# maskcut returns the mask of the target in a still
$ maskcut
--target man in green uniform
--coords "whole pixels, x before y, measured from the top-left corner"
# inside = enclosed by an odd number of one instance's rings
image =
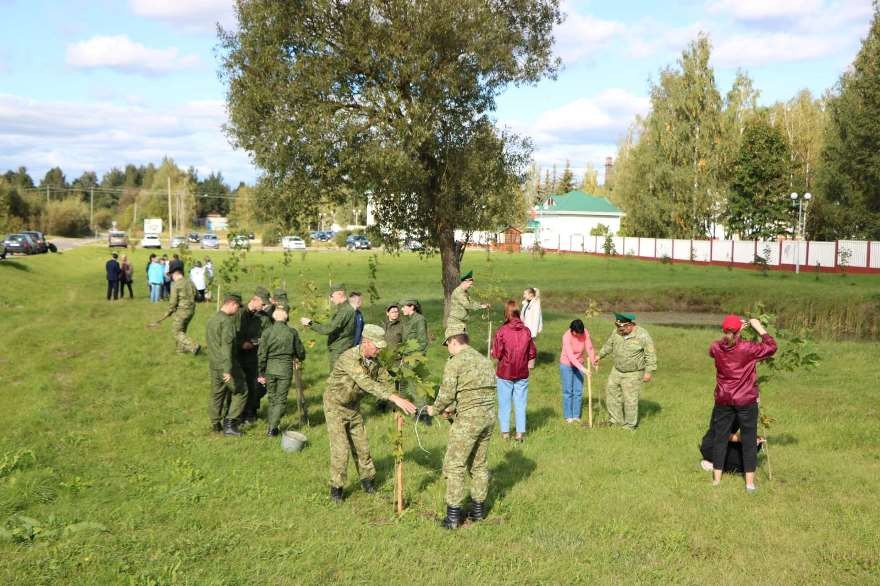
[[[428,336],[426,320],[422,314],[419,302],[413,298],[401,301],[400,305],[405,318],[403,332],[403,341],[416,340],[418,344],[418,349],[422,354],[426,354],[428,343]]]
[[[306,353],[297,331],[288,325],[288,313],[285,309],[279,308],[273,312],[273,325],[263,333],[259,343],[258,360],[260,375],[257,380],[266,387],[268,396],[268,411],[267,415],[268,425],[267,436],[276,436],[280,433],[279,426],[285,410],[294,366],[298,368],[300,363],[305,359]]]
[[[330,494],[333,502],[342,502],[347,473],[349,449],[353,454],[363,489],[369,493],[374,492],[375,467],[371,457],[362,415],[360,409],[360,400],[368,393],[379,399],[389,400],[410,416],[417,410],[411,402],[394,393],[393,383],[387,370],[379,364],[376,358],[386,343],[384,339],[385,332],[377,325],[368,324],[364,327],[361,344],[342,353],[336,362],[327,381],[327,387],[323,397],[323,403],[330,448]]]
[[[260,322],[261,332],[265,332],[273,323],[272,316],[276,307],[272,302],[269,291],[264,287],[258,286],[255,291],[255,295],[259,297],[263,306],[256,314]]]
[[[253,423],[256,419],[262,397],[266,390],[257,384],[258,370],[258,361],[257,350],[262,333],[262,325],[258,313],[263,309],[263,302],[258,294],[254,294],[248,302],[246,307],[242,307],[238,313],[238,346],[239,362],[244,373],[248,397],[246,406],[243,416],[243,423]]]
[[[285,305],[289,305],[288,296],[286,290],[280,288],[276,288],[273,293],[270,300],[271,304],[276,306]]]
[[[328,337],[327,346],[331,372],[336,361],[342,353],[354,346],[355,326],[355,310],[348,301],[344,284],[331,285],[330,292],[330,299],[336,310],[329,324],[322,324],[315,322],[310,317],[301,317],[301,325],[309,327],[314,331]]]
[[[211,384],[211,394],[209,404],[209,412],[213,430],[232,436],[241,436],[238,426],[239,419],[246,405],[247,395],[244,383],[244,375],[238,362],[236,321],[235,317],[242,303],[241,297],[238,293],[230,292],[225,295],[221,309],[209,318],[206,325],[206,336]]]
[[[479,352],[469,346],[469,337],[461,326],[454,326],[445,330],[445,344],[451,357],[444,368],[443,381],[434,404],[428,407],[428,415],[440,414],[448,419],[454,414],[454,421],[450,430],[443,468],[447,483],[446,498],[447,512],[442,526],[448,529],[455,529],[463,522],[462,507],[466,494],[466,474],[470,473],[472,480],[470,517],[475,521],[483,520],[485,513],[484,503],[487,496],[489,479],[488,458],[488,446],[495,424],[495,411],[496,381],[494,364]]]
[[[385,339],[387,346],[393,349],[403,342],[403,331],[404,325],[400,318],[400,305],[393,303],[386,307],[386,318],[382,326],[385,332]]]
[[[640,393],[643,383],[650,382],[657,367],[655,346],[648,332],[635,324],[635,315],[627,313],[615,313],[615,330],[604,344],[599,354],[600,359],[610,354],[613,356],[613,367],[607,381],[606,392],[606,403],[609,415],[609,420],[612,425],[621,425],[626,429],[635,430],[638,424],[638,406]]]
[[[461,326],[466,330],[468,320],[470,311],[481,309],[487,309],[491,305],[477,302],[470,299],[468,291],[474,283],[473,272],[471,271],[462,276],[460,284],[451,294],[449,311],[446,326],[447,328]]]
[[[190,280],[185,278],[183,274],[183,264],[175,265],[171,274],[172,282],[168,309],[160,321],[173,316],[172,329],[176,342],[177,352],[197,354],[200,350],[200,346],[187,335],[186,330],[195,313],[196,299],[196,289]]]

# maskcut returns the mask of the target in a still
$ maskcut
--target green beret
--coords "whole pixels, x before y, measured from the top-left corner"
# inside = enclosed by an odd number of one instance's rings
[[[615,322],[622,323],[630,323],[635,322],[636,318],[635,314],[629,313],[620,313],[614,312]]]
[[[232,301],[234,301],[240,305],[243,304],[241,295],[237,292],[227,292],[224,296],[223,304]]]
[[[364,326],[362,333],[362,338],[368,340],[381,349],[386,347],[387,343],[385,339],[385,331],[381,326],[370,324]]]
[[[345,292],[346,288],[344,284],[342,283],[335,283],[337,284],[332,284],[329,289],[329,293],[331,294],[336,292],[339,291]]]
[[[270,302],[270,297],[268,289],[262,286],[258,286],[255,291],[255,296],[258,296],[260,298],[264,305],[268,305]]]
[[[468,271],[467,273],[461,276],[460,281],[473,280],[473,271]]]
[[[443,344],[445,347],[448,343],[449,338],[458,335],[467,333],[466,328],[463,324],[454,324],[454,325],[447,327],[444,334],[444,340]]]

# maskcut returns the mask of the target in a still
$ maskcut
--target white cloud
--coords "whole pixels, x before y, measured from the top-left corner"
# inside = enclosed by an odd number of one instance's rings
[[[227,28],[234,24],[233,0],[131,0],[130,5],[135,15],[163,21],[186,30],[197,31],[212,31],[218,22],[223,26]]]
[[[634,58],[650,58],[658,55],[677,54],[684,50],[690,42],[695,40],[701,32],[705,32],[708,28],[706,24],[699,22],[679,27],[671,27],[663,23],[655,22],[642,22],[629,28],[627,34],[627,49],[630,56]]]
[[[709,12],[727,14],[738,20],[750,22],[767,21],[790,20],[813,14],[825,7],[823,0],[712,0],[708,6]]]
[[[85,69],[106,68],[127,73],[137,73],[158,74],[195,67],[201,62],[196,54],[181,55],[177,48],[153,49],[131,40],[125,34],[115,36],[97,36],[69,45],[66,52],[67,63],[72,66]]]
[[[623,24],[619,22],[599,19],[589,15],[580,14],[567,5],[562,8],[567,14],[566,20],[555,30],[556,40],[556,52],[562,59],[564,63],[570,64],[592,56],[609,45],[613,40],[624,32],[625,28]]]
[[[837,52],[846,44],[846,40],[837,36],[782,33],[753,33],[736,35],[720,39],[713,52],[713,63],[723,67],[760,66],[769,64],[800,61],[822,58]]]
[[[153,108],[137,105],[102,102],[85,103],[64,101],[45,101],[0,94],[0,169],[26,165],[34,175],[40,175],[52,166],[60,165],[68,176],[78,176],[83,170],[96,170],[99,175],[111,167],[132,164],[158,163],[165,156],[172,157],[181,167],[196,166],[199,170],[220,170],[227,179],[236,183],[240,180],[252,182],[256,174],[245,153],[234,151],[221,131],[221,125],[227,120],[223,101],[190,101],[174,107]]]
[[[527,130],[538,145],[563,144],[616,143],[626,131],[636,115],[647,113],[649,106],[649,98],[634,95],[622,89],[613,88],[604,91],[594,97],[576,99],[560,107],[547,110],[540,114],[533,125]]]

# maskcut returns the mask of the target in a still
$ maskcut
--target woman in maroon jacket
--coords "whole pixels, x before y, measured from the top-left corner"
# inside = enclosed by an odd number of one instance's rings
[[[735,421],[739,423],[743,450],[743,468],[746,480],[746,490],[751,493],[757,490],[754,483],[757,460],[757,432],[759,391],[756,378],[756,363],[771,356],[777,351],[777,344],[757,319],[750,319],[749,324],[761,338],[760,342],[743,341],[740,337],[740,332],[745,323],[736,315],[728,315],[722,323],[723,337],[710,346],[709,355],[714,359],[716,368],[715,404],[712,417],[713,427],[716,431],[713,443],[713,485],[720,483],[726,457],[730,430]]]
[[[515,301],[508,300],[505,307],[505,322],[496,332],[492,346],[492,356],[497,360],[496,379],[499,408],[499,423],[503,439],[509,439],[509,423],[511,403],[512,398],[514,411],[516,432],[515,441],[523,441],[526,425],[526,410],[529,370],[534,367],[536,356],[536,348],[529,330],[520,319],[520,312]]]

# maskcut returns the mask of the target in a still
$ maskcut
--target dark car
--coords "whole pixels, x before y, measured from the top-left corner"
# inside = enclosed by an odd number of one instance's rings
[[[193,243],[199,243],[200,239],[200,235],[196,232],[192,232],[187,235],[187,238],[188,242]]]
[[[371,245],[369,240],[363,235],[352,235],[347,238],[346,243],[346,247],[348,251],[357,250],[367,250],[371,249]]]
[[[35,253],[47,253],[49,249],[48,244],[45,238],[44,234],[38,231],[23,231],[20,233],[29,236],[34,243],[36,248]]]
[[[35,248],[36,246],[34,241],[26,234],[9,234],[3,242],[7,254],[33,254],[36,252]]]

